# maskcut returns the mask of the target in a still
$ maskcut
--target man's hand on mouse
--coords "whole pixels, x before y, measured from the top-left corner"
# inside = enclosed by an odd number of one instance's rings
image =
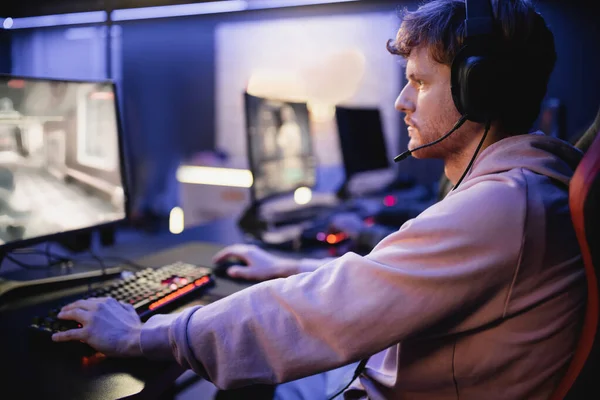
[[[52,336],[52,341],[59,342],[78,340],[88,344],[95,349],[108,356],[131,357],[141,356],[140,337],[142,326],[142,322],[132,306],[119,302],[113,298],[92,298],[76,301],[63,307],[57,316],[61,319],[76,321],[83,326],[78,329],[72,329],[67,331],[56,333]]]
[[[228,269],[227,273],[230,277],[234,278],[259,281],[290,276],[298,273],[298,260],[289,259],[272,255],[256,246],[243,244],[237,244],[225,248],[217,253],[213,258],[213,262],[216,263],[229,257],[234,256],[245,260],[247,266],[233,266]]]

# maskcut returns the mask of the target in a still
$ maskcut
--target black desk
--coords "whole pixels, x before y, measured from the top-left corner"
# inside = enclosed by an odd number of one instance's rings
[[[176,363],[161,363],[140,359],[89,359],[45,352],[32,346],[27,333],[27,327],[32,317],[48,310],[55,303],[66,296],[87,289],[86,285],[18,300],[2,305],[0,312],[0,386],[2,393],[0,397],[10,399],[59,399],[63,400],[78,399],[117,399],[132,396],[136,398],[155,398],[173,382],[183,371]],[[117,245],[100,253],[101,256],[116,256],[134,259],[141,265],[156,266],[164,265],[178,260],[210,266],[210,260],[215,251],[227,244],[243,242],[243,237],[232,220],[222,220],[184,231],[181,235],[164,234],[144,237],[135,240],[117,239]],[[216,285],[207,295],[186,305],[210,302],[240,290],[250,285],[216,278]],[[211,242],[213,245],[197,242]]]

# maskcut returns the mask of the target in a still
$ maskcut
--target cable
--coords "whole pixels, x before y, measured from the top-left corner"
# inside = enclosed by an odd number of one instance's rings
[[[47,259],[48,264],[52,264],[57,262],[66,262],[70,259],[51,253],[47,250],[41,250],[34,248],[24,248],[22,249],[16,249],[9,252],[15,255],[20,255],[22,254],[31,255],[35,254],[40,255],[45,255]],[[56,258],[56,260],[52,260],[52,256]]]
[[[4,257],[12,262],[16,265],[22,268],[30,270],[42,270],[47,269],[62,263],[64,261],[55,261],[51,263],[43,264],[30,264],[17,259],[10,253],[4,253]]]
[[[100,256],[89,249],[90,256],[100,263],[106,260],[110,260],[119,261],[123,263],[136,269],[141,270],[145,269],[150,267],[136,263],[129,259],[123,257],[113,256]],[[65,262],[78,262],[82,257],[86,257],[86,255],[75,255],[67,258],[63,256],[56,253],[49,252],[50,256],[57,258]],[[31,249],[31,251],[23,252],[21,253],[28,254],[46,254],[39,250]]]
[[[490,128],[491,122],[491,120],[487,120],[485,130],[481,140],[478,145],[475,152],[468,165],[463,174],[457,183],[452,189],[452,191],[456,189],[460,184],[463,180],[471,168],[485,140]]]
[[[106,267],[104,262],[101,257],[100,257],[90,248],[88,251],[93,258],[99,262],[102,271],[102,275],[106,275]]]
[[[87,255],[81,255],[65,256],[51,251],[47,245],[45,250],[42,250],[34,248],[25,248],[12,251],[13,254],[41,255],[45,255],[49,264],[55,265],[61,262],[79,262],[83,257],[87,257]],[[100,256],[90,251],[90,256],[100,263],[106,260],[110,260],[119,261],[138,270],[142,270],[148,268],[153,268],[153,267],[141,265],[127,258],[115,256]]]
[[[49,250],[49,245],[43,250],[32,248],[28,248],[16,250],[15,251],[4,254],[5,258],[9,260],[19,267],[30,270],[42,270],[51,268],[58,265],[77,262],[80,266],[84,264],[85,260],[78,259],[76,257],[68,257],[54,253]],[[42,264],[33,264],[25,262],[15,257],[15,255],[45,255],[48,263]],[[106,273],[106,265],[103,259],[94,253],[91,255],[101,267],[104,276]],[[134,263],[132,261],[131,264],[135,264],[138,268],[142,267]]]
[[[51,263],[52,256],[61,262],[66,263],[72,262],[71,258],[56,254],[51,252],[51,242],[46,242],[44,253],[45,253],[48,263]]]
[[[97,254],[90,250],[89,251],[90,255],[96,260],[101,263],[106,260],[112,260],[121,262],[121,263],[132,267],[138,270],[142,270],[148,268],[155,268],[153,267],[145,266],[134,262],[126,258],[115,256],[101,256]],[[77,261],[77,258],[72,258],[71,261]]]
[[[122,263],[137,269],[142,270],[148,268],[154,268],[156,267],[143,266],[145,265],[138,264],[126,258],[114,256],[104,256],[103,258],[106,260],[113,260],[122,262]]]
[[[455,361],[456,345],[456,341],[455,339],[453,347],[452,362],[452,370],[453,382],[455,387],[456,395],[457,400],[461,399],[460,398],[458,383],[456,379],[455,368]]]
[[[364,370],[369,359],[370,358],[366,358],[366,359],[361,360],[356,369],[351,380],[350,380],[346,386],[345,386],[339,391],[329,398],[328,399],[328,400],[332,400],[334,399],[348,389],[349,386],[353,383],[355,379],[357,379]]]

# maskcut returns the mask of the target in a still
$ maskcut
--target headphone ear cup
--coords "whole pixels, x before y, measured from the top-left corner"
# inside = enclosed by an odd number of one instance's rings
[[[495,99],[496,90],[494,90],[494,86],[498,81],[497,70],[493,64],[492,58],[486,55],[485,51],[476,51],[478,46],[464,46],[458,52],[453,61],[451,68],[451,88],[453,100],[456,107],[460,114],[466,115],[468,120],[482,123],[496,114]]]

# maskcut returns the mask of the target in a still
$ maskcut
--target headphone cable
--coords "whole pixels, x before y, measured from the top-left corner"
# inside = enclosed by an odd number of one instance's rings
[[[484,133],[481,140],[478,145],[475,152],[468,165],[461,177],[457,183],[452,189],[452,191],[456,189],[460,184],[463,180],[471,168],[484,142],[489,131],[491,123],[491,120],[488,119],[486,122],[485,132]]]
[[[366,359],[361,360],[356,369],[351,380],[347,383],[347,385],[337,392],[332,396],[328,398],[328,400],[332,400],[334,399],[348,389],[348,388],[360,375],[364,370],[369,359],[370,358],[366,358]]]

